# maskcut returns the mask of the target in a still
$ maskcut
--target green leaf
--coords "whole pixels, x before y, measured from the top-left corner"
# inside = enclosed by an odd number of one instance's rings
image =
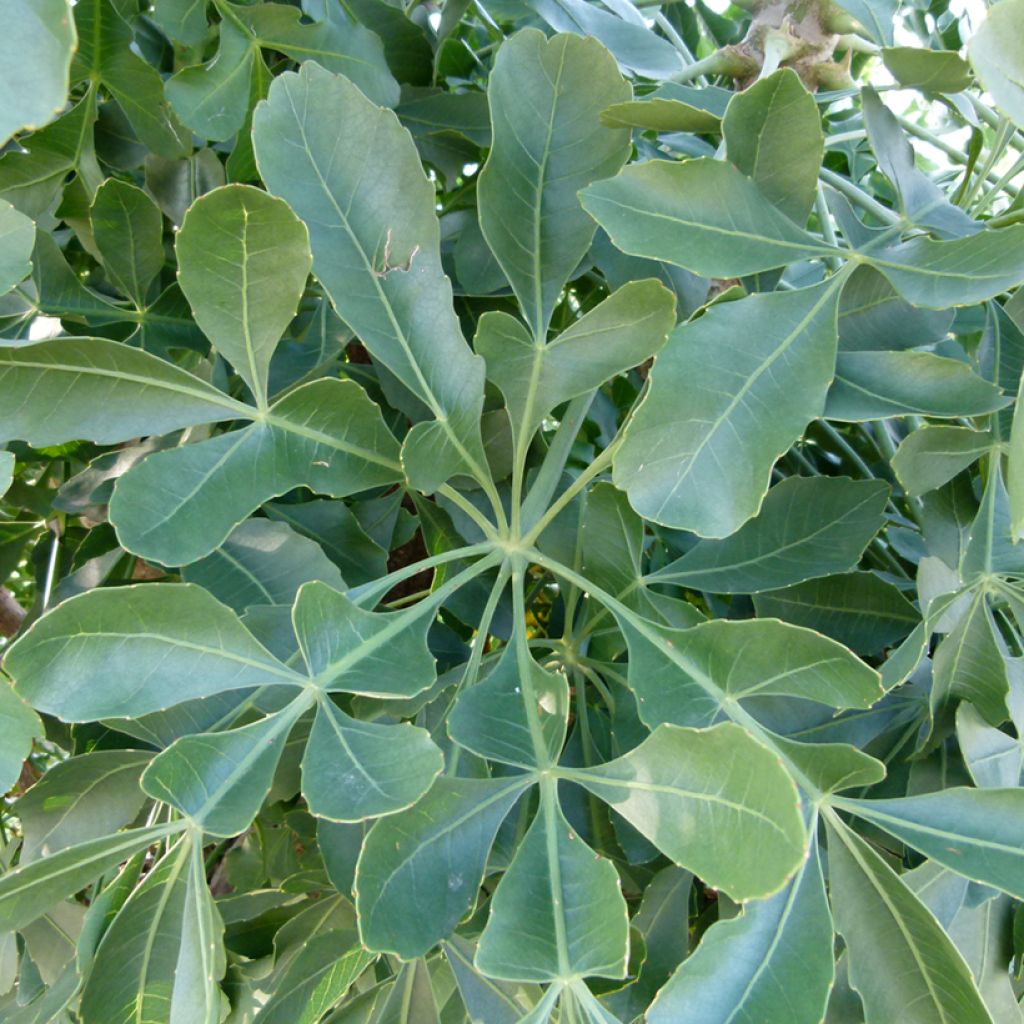
[[[166,82],[165,92],[168,100],[179,117],[195,133],[208,140],[219,141],[229,138],[241,128],[245,120],[250,98],[250,80],[254,63],[258,56],[258,50],[253,40],[231,20],[225,18],[220,24],[218,52],[208,64],[182,68]]]
[[[355,382],[324,379],[304,385],[275,402],[256,424],[197,443],[154,453],[118,480],[110,506],[110,518],[125,549],[163,564],[187,564],[207,555],[224,541],[237,524],[264,501],[300,486],[337,497],[395,482],[401,478],[396,442],[384,423],[379,409]]]
[[[206,13],[208,0],[154,0],[151,16],[157,25],[172,39],[190,45],[201,43],[208,29]]]
[[[441,1024],[431,974],[425,959],[418,958],[412,962],[402,966],[379,1015],[375,1017],[374,1024]]]
[[[816,286],[715,305],[697,320],[677,328],[652,370],[649,393],[629,423],[614,462],[614,483],[629,494],[631,504],[644,518],[709,537],[727,537],[758,512],[768,488],[773,462],[797,440],[810,420],[821,414],[834,366],[840,277]],[[681,392],[689,397],[685,404],[678,402]]]
[[[316,716],[302,763],[302,789],[311,813],[332,821],[355,822],[403,810],[416,802],[430,787],[444,767],[443,755],[425,730],[408,724],[386,725],[360,721],[343,712],[325,695],[318,703]]]
[[[0,296],[7,294],[31,272],[32,268],[31,258],[35,242],[36,229],[34,223],[4,200],[0,200]]]
[[[602,123],[612,128],[625,127],[666,132],[720,133],[721,121],[732,95],[730,91],[712,86],[699,89],[667,81],[653,92],[642,98],[613,104],[600,113]]]
[[[1024,889],[1024,791],[1016,789],[973,789],[956,787],[917,796],[880,800],[834,799],[836,806],[878,826],[937,862],[966,877],[997,887],[1018,897]]]
[[[569,980],[578,976],[621,978],[626,974],[628,918],[615,866],[589,848],[564,818],[553,787],[542,789],[541,806],[491,901],[490,914],[475,956],[476,966],[488,976],[504,980],[537,981]]]
[[[652,1024],[672,1024],[684,1020],[697,1024],[723,1024],[744,1019],[762,1024],[818,1024],[823,1019],[824,1009],[833,980],[832,926],[818,854],[813,848],[803,869],[780,892],[766,900],[748,902],[738,916],[718,922],[705,932],[697,949],[687,958],[660,992],[645,1017]]]
[[[0,876],[0,927],[5,931],[19,929],[35,920],[57,903],[70,897],[137,852],[145,849],[155,842],[180,831],[183,826],[180,821],[109,835],[69,847],[57,853],[10,870]]]
[[[4,451],[0,451],[0,497],[2,497],[10,487],[12,482],[16,464],[15,456],[12,452]]]
[[[315,542],[297,533],[284,523],[261,519],[249,519],[240,524],[217,550],[182,570],[182,577],[188,582],[197,583],[240,614],[253,605],[291,605],[300,587],[305,583],[317,580],[337,589],[344,589],[345,583],[339,571]]]
[[[906,636],[920,620],[920,615],[896,587],[869,571],[835,575],[756,595],[754,601],[759,616],[776,616],[788,622],[822,632],[861,654],[876,653]]]
[[[904,298],[914,305],[932,309],[946,309],[957,306],[966,306],[991,298],[1020,284],[1024,279],[1024,224],[1000,229],[988,229],[973,235],[948,241],[937,241],[921,235],[892,247],[864,254],[864,258],[884,275]]]
[[[1009,451],[1007,463],[1007,484],[1011,538],[1016,541],[1024,530],[1024,403],[1021,392],[1024,388],[1024,375],[1022,375],[1020,388],[1017,395],[1014,410],[1009,442]]]
[[[431,411],[437,423],[416,425],[406,440],[406,453],[415,442],[417,455],[407,462],[415,485],[432,491],[455,472],[466,471],[482,480],[486,477],[479,425],[483,394],[483,360],[473,356],[464,340],[451,301],[451,287],[440,265],[438,221],[434,209],[433,187],[424,174],[412,139],[393,113],[373,106],[352,83],[307,62],[298,74],[286,73],[275,80],[268,99],[256,109],[253,132],[257,161],[269,190],[285,199],[309,228],[314,271],[340,314],[367,347]]]
[[[359,948],[350,949],[339,957],[338,951],[343,932],[336,931],[312,936],[289,964],[279,983],[255,1017],[256,1024],[317,1024],[329,1010],[338,1005],[356,980],[374,961],[374,956]]]
[[[536,1001],[539,991],[535,986],[494,981],[477,970],[473,963],[475,951],[472,944],[462,937],[456,935],[443,944],[445,955],[454,975],[462,999],[472,1019],[486,1020],[492,1024],[518,1024]]]
[[[229,360],[252,391],[260,408],[266,408],[268,368],[278,341],[297,312],[312,261],[306,229],[285,202],[250,186],[229,185],[203,195],[191,206],[176,237],[180,285],[193,310],[197,323],[222,355]]]
[[[774,734],[770,742],[799,773],[801,785],[808,785],[819,793],[824,795],[850,788],[871,786],[885,779],[887,772],[885,764],[847,743],[811,743],[793,740]]]
[[[703,276],[725,278],[756,273],[820,255],[831,255],[839,251],[807,234],[773,206],[757,185],[728,162],[702,158],[679,163],[657,160],[629,166],[616,177],[595,184],[581,191],[583,206],[608,233],[616,246],[629,254],[667,261]]]
[[[563,769],[564,776],[584,786],[616,810],[670,858],[736,900],[762,898],[778,891],[801,863],[807,852],[807,838],[795,785],[775,756],[738,725],[726,723],[703,730],[661,724],[639,747],[612,762],[588,769]]]
[[[406,959],[424,954],[449,933],[474,904],[490,847],[502,821],[530,782],[527,776],[498,779],[466,779],[442,776],[414,807],[379,820],[367,836],[362,849],[356,875],[357,906],[361,939],[369,949],[394,953]]]
[[[145,306],[148,289],[163,267],[164,251],[162,242],[163,218],[159,208],[142,190],[112,177],[96,191],[90,211],[90,216],[94,239],[104,264],[118,288],[139,307]]]
[[[824,151],[824,140],[817,104],[793,68],[782,68],[733,96],[722,120],[722,129],[730,162],[757,184],[767,199],[799,226],[805,225],[816,197],[819,172]]]
[[[569,686],[564,674],[546,671],[529,655],[525,665],[513,643],[505,648],[493,669],[484,680],[462,691],[448,718],[448,733],[455,742],[485,758],[528,769],[541,768],[556,760],[564,742],[569,708]],[[546,753],[545,762],[538,763],[538,748]]]
[[[960,92],[969,87],[973,80],[969,65],[955,51],[925,49],[909,46],[883,47],[882,59],[887,69],[902,86],[921,90],[925,92],[952,93]]]
[[[835,369],[835,381],[829,390],[825,411],[827,418],[851,422],[861,422],[908,414],[949,418],[987,414],[1007,406],[1009,402],[996,387],[974,373],[966,363],[926,352],[895,351],[839,353]]]
[[[139,813],[146,796],[139,786],[139,778],[152,756],[149,752],[125,750],[96,750],[55,764],[18,800],[16,805],[24,836],[20,863],[25,864],[77,844],[106,836],[131,823]]]
[[[0,410],[0,438],[20,438],[37,447],[83,438],[101,443],[116,443],[147,433],[160,434],[196,424],[246,415],[246,408],[198,378],[146,352],[100,338],[63,338],[24,346],[0,346],[0,387],[6,394],[23,396],[19,402],[4,402]]]
[[[372,31],[352,22],[340,5],[324,4],[323,17],[312,23],[300,21],[300,11],[286,4],[266,3],[260,5],[232,8],[255,36],[260,47],[283,53],[297,61],[314,60],[329,71],[343,75],[357,86],[376,105],[394,107],[399,99],[399,87],[386,65],[381,39]]]
[[[63,603],[37,621],[5,654],[5,670],[13,677],[17,691],[37,709],[69,721],[92,721],[105,717],[136,716],[223,691],[273,684],[296,686],[302,678],[281,664],[245,630],[233,612],[195,585],[168,586],[156,584],[90,591]]]
[[[4,737],[4,742],[0,750],[0,788],[7,792],[18,781],[24,761],[31,751],[35,737],[44,735],[43,724],[34,712],[4,681],[0,679],[0,732]]]
[[[869,141],[877,159],[879,167],[895,188],[900,211],[908,221],[933,229],[944,237],[956,237],[972,234],[980,230],[981,225],[948,199],[944,191],[926,174],[917,168],[913,149],[905,137],[897,119],[887,108],[873,89],[867,88],[862,93],[864,120]]]
[[[24,142],[15,147],[9,147],[0,159],[0,195],[28,217],[37,218],[49,209],[61,194],[70,172],[82,168],[95,187],[103,175],[95,164],[92,127],[97,115],[95,93],[89,92],[58,119],[39,131],[24,137]]]
[[[916,497],[942,486],[963,470],[972,465],[992,448],[994,438],[987,432],[961,427],[936,425],[921,427],[906,436],[892,458],[892,466],[908,494]]]
[[[737,532],[721,540],[701,540],[683,556],[649,576],[650,582],[665,582],[717,593],[751,593],[785,587],[813,578],[848,571],[855,566],[868,543],[881,527],[889,492],[883,481],[865,481],[839,477],[790,477],[769,490],[758,515],[743,525]]]
[[[498,385],[505,397],[518,447],[523,448],[546,416],[561,403],[594,390],[613,377],[639,365],[662,348],[675,322],[675,302],[673,294],[659,282],[647,280],[625,284],[546,345],[542,336],[535,342],[520,322],[506,313],[495,311],[484,313],[479,322],[473,346],[487,360],[487,377]]]
[[[911,1024],[992,1024],[966,963],[935,919],[877,854],[861,839],[834,818],[829,833],[829,868],[833,913],[848,948],[850,981],[863,1000],[866,1024],[889,1024],[897,1020]]]
[[[74,8],[78,39],[78,47],[72,66],[72,82],[88,79],[100,79],[120,106],[140,141],[153,152],[169,159],[185,156],[190,150],[188,134],[173,114],[164,95],[164,83],[158,72],[132,48],[134,32],[114,6],[113,0],[79,0]]]
[[[5,144],[11,136],[25,128],[36,129],[46,125],[63,109],[68,93],[70,64],[77,40],[69,0],[16,0],[5,12],[5,27],[0,55],[0,98],[0,144]]]
[[[683,652],[674,659],[627,627],[624,631],[630,646],[630,685],[638,697],[640,717],[651,729],[664,722],[689,725],[693,714],[707,715],[712,709],[705,706],[706,698],[693,699],[701,690],[715,694],[718,707],[753,696],[794,696],[839,708],[868,708],[883,695],[877,674],[838,643],[814,632],[768,618],[735,621],[715,620],[684,630],[659,629],[658,633],[666,649]]]
[[[166,854],[131,895],[102,939],[82,997],[80,1013],[83,1024],[133,1024],[145,1020],[189,1021],[198,1024],[216,1024],[221,1018],[222,995],[218,983],[226,968],[222,940],[223,925],[206,883],[200,838],[190,833]]]
[[[839,352],[850,352],[907,349],[935,343],[943,339],[949,330],[953,317],[951,312],[927,310],[913,306],[901,297],[883,275],[868,265],[861,265],[852,273],[843,290],[840,302],[839,321]]]
[[[973,594],[970,604],[951,633],[946,636],[936,650],[933,661],[933,680],[930,701],[933,714],[956,698],[968,699],[990,724],[997,725],[1006,720],[1009,683],[1005,649],[983,588]]]
[[[1021,56],[1024,50],[1024,3],[1020,0],[1004,0],[989,7],[984,19],[971,38],[969,44],[969,56],[974,69],[986,91],[991,94],[997,105],[1019,128],[1024,127],[1024,67]]]
[[[285,523],[296,533],[313,541],[326,557],[339,567],[346,581],[355,586],[372,581],[386,574],[387,553],[364,528],[349,507],[340,501],[315,500],[301,504],[265,503],[263,511],[273,520]],[[339,589],[341,588],[325,576],[320,578]]]
[[[549,40],[539,31],[525,28],[501,47],[489,80],[488,94],[493,136],[492,146],[478,185],[480,224],[483,234],[511,284],[536,344],[543,341],[560,291],[589,248],[596,226],[579,205],[576,193],[595,180],[615,175],[626,161],[630,149],[628,129],[609,130],[600,124],[599,113],[610,104],[627,101],[632,95],[609,52],[596,40],[562,33]]]
[[[433,657],[427,645],[426,635],[430,620],[420,607],[387,613],[365,611],[343,594],[322,583],[312,581],[300,589],[293,610],[295,632],[308,670],[318,686],[327,691],[340,691],[378,697],[413,696],[428,687],[436,677]]]
[[[153,760],[143,773],[141,785],[149,795],[174,807],[204,832],[215,836],[228,837],[240,834],[250,826],[268,793],[290,731],[312,700],[300,696],[278,712],[241,728],[180,738]]]
[[[899,8],[899,0],[837,0],[838,5],[854,16],[861,24],[869,37],[879,44],[892,46],[893,41],[895,16]]]

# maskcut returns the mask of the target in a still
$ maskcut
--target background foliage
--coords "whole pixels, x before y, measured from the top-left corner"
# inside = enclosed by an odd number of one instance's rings
[[[933,0],[750,0],[722,11],[697,0],[517,0],[232,2],[228,0],[8,0],[0,51],[0,629],[3,646],[0,925],[0,1017],[9,1023],[337,1024],[622,1024],[1019,1023],[1024,889],[1024,413],[1017,413],[1024,343],[1024,1],[1001,0],[984,12]]]

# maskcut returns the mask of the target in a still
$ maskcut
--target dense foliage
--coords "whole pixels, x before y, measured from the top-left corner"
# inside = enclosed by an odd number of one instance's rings
[[[1024,0],[1000,0],[985,12],[929,0],[751,0],[718,13],[700,0],[244,1],[8,0],[0,40],[0,634],[0,776],[0,1017],[9,1024],[516,1024],[998,1024],[1018,1022],[1024,912],[1024,412],[1015,407],[1024,365],[1024,86]]]

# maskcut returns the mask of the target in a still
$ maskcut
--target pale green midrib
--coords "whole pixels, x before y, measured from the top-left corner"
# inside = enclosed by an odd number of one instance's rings
[[[282,666],[278,668],[272,663],[242,656],[226,650],[206,646],[178,637],[172,637],[150,632],[132,633],[120,633],[109,631],[80,631],[71,636],[62,635],[38,639],[34,645],[37,649],[49,644],[59,642],[66,643],[71,640],[83,637],[123,640],[150,640],[180,648],[184,648],[201,654],[210,655],[250,667],[264,670],[296,682],[302,682],[305,677]]]
[[[428,614],[433,614],[447,597],[496,563],[501,557],[500,552],[481,559],[454,577],[420,602],[399,613],[387,622],[384,628],[363,641],[355,648],[336,660],[330,663],[310,677],[313,685],[319,688],[328,689],[332,681],[346,672],[395,636],[403,632],[419,619]],[[344,690],[342,692],[365,692]]]
[[[87,787],[77,793],[74,800],[65,807],[63,811],[34,845],[32,849],[37,850],[42,848],[53,834],[77,808],[80,802],[86,798],[95,789],[105,783],[112,777],[123,772],[132,771],[138,768],[140,774],[149,758],[144,756],[144,760],[121,763],[104,772],[89,783]]]
[[[254,573],[229,551],[227,547],[223,545],[208,556],[210,558],[221,558],[250,581],[265,599],[263,603],[271,605],[276,603],[271,593],[255,573]]]
[[[752,973],[740,996],[736,999],[734,1008],[721,1024],[732,1024],[742,1011],[746,1017],[744,1003],[763,973],[769,969],[769,965],[776,949],[781,942],[786,925],[795,908],[797,898],[803,879],[803,873],[810,869],[808,860],[792,882],[783,911],[773,934],[771,941],[760,962]],[[811,835],[815,835],[816,819],[812,819],[808,829]],[[811,857],[816,856],[812,843]]]
[[[541,810],[544,820],[546,853],[551,892],[559,975],[562,979],[568,978],[571,973],[565,913],[566,900],[561,877],[561,865],[558,852],[557,819],[557,781],[550,776],[541,780],[540,790]]]
[[[966,845],[982,848],[1005,854],[1010,854],[1024,861],[1024,847],[987,840],[978,837],[951,832],[871,808],[871,801],[858,801],[837,797],[832,801],[835,806],[840,807],[862,818],[881,823],[891,823],[897,826],[902,825],[905,831],[914,831],[946,840],[962,842]],[[909,845],[915,845],[911,840]]]
[[[223,407],[240,417],[253,418],[257,415],[256,410],[213,389],[205,390],[200,386],[194,387],[184,384],[173,383],[149,377],[96,367],[85,367],[68,364],[37,362],[13,359],[9,361],[0,358],[0,379],[8,372],[15,372],[20,369],[34,369],[49,372],[73,373],[77,376],[89,376],[123,381],[157,389],[177,393]],[[185,374],[180,368],[166,364],[173,372]],[[18,348],[10,350],[17,355]],[[197,385],[203,384],[196,377]]]
[[[273,427],[333,448],[344,453],[358,457],[391,470],[403,476],[402,468],[398,462],[378,453],[375,449],[368,449],[347,443],[334,435],[327,434],[304,425],[300,425],[285,418],[275,415],[272,407],[260,420]],[[300,392],[293,392],[289,398]],[[252,416],[257,415],[252,411]]]
[[[533,228],[534,300],[535,306],[534,343],[539,344],[543,341],[546,330],[543,302],[543,285],[544,281],[541,252],[542,230],[542,207],[543,193],[558,107],[559,90],[569,42],[563,37],[558,69],[555,79],[552,83],[552,99],[544,146],[540,160],[537,164],[537,170],[533,216]]]
[[[837,255],[846,258],[851,258],[851,251],[843,248],[823,245],[810,236],[806,242],[793,242],[751,232],[725,228],[701,222],[686,220],[678,216],[632,206],[604,195],[594,194],[589,197],[600,202],[607,203],[637,215],[668,221],[675,225],[744,240],[765,243],[777,248],[788,249],[807,255]]]
[[[725,798],[717,794],[688,790],[676,785],[628,780],[621,780],[580,769],[564,768],[560,773],[561,777],[577,782],[592,790],[594,786],[645,792],[669,794],[673,796],[691,799],[724,806],[742,815],[746,815],[760,820],[786,839],[787,844],[792,845],[792,838],[771,816],[751,807]]]
[[[265,384],[257,370],[249,313],[248,235],[249,225],[249,212],[244,197],[240,197],[243,222],[239,240],[242,252],[239,269],[241,274],[240,294],[242,307],[240,320],[243,334],[243,341],[249,366],[250,384],[259,409],[265,409],[267,400]]]
[[[290,730],[301,715],[312,705],[313,697],[305,690],[279,712],[271,730],[265,734],[261,743],[253,745],[224,778],[213,792],[207,791],[208,795],[197,811],[188,815],[192,820],[205,827],[205,818],[216,806],[223,796],[276,741],[282,733]]]

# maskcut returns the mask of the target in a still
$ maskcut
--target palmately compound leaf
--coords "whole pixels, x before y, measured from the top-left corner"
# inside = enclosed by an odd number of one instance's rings
[[[795,785],[775,756],[739,726],[727,722],[702,731],[663,724],[636,749],[614,761],[592,768],[566,770],[566,775],[605,801],[673,860],[737,900],[762,898],[779,890],[802,862],[807,850],[807,838]]]
[[[564,33],[547,40],[541,32],[525,28],[502,46],[491,75],[488,90],[493,143],[478,186],[480,223],[483,234],[513,288],[535,343],[543,341],[561,289],[586,252],[597,226],[581,207],[575,193],[592,182],[616,174],[629,156],[629,130],[609,129],[598,120],[604,107],[629,100],[632,93],[608,51],[595,39]]]
[[[716,305],[696,321],[677,328],[654,365],[648,394],[628,426],[614,463],[615,484],[628,492],[631,504],[644,518],[709,537],[726,537],[757,513],[768,487],[774,461],[798,439],[809,421],[821,413],[835,363],[840,278],[810,288],[750,297],[741,301]]]

